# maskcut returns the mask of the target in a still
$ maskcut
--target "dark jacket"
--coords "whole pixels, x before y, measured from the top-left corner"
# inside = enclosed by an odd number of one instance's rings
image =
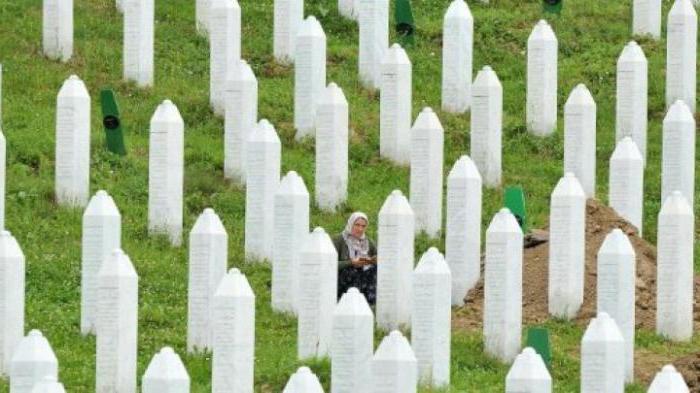
[[[349,249],[341,233],[335,238],[333,242],[338,254],[338,270],[341,270],[351,265],[349,254]],[[375,245],[372,240],[368,238],[369,244],[369,256],[373,257],[377,255],[377,250]]]

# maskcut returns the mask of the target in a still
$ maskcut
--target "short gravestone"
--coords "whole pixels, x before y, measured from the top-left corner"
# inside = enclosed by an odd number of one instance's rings
[[[142,379],[142,393],[190,393],[190,378],[180,358],[171,347],[163,347],[158,353],[154,355],[145,372]]]
[[[589,90],[583,84],[579,84],[573,89],[566,102],[564,109],[564,172],[573,172],[580,182],[587,197],[592,199],[595,195],[596,176],[595,178],[596,164],[596,104]]]
[[[54,60],[59,60],[66,62],[71,58],[73,50],[73,0],[43,0],[43,22],[42,26],[43,40],[43,51],[46,56]]]
[[[42,381],[46,376],[58,379],[58,361],[48,341],[39,330],[31,330],[28,334],[17,343],[10,363],[9,372],[10,379],[9,384],[10,392],[15,393],[30,393],[35,384]]]
[[[196,28],[199,33],[205,36],[209,35],[208,34],[208,30],[210,9],[212,0],[196,0],[195,7],[195,12]]]
[[[373,356],[371,363],[371,393],[416,393],[417,389],[417,361],[413,351],[407,339],[398,330],[394,330],[386,336],[382,340]]]
[[[299,261],[298,319],[297,340],[298,359],[321,358],[328,355],[331,348],[333,312],[336,305],[337,293],[338,257],[337,252],[330,237],[321,227],[316,227],[301,246]]]
[[[657,248],[657,263],[656,332],[674,341],[686,341],[691,339],[693,332],[693,269],[694,217],[693,210],[681,192],[675,191],[665,199],[658,217]]]
[[[304,8],[304,0],[274,0],[273,28],[273,52],[275,60],[281,63],[292,63],[294,60],[295,43],[299,27],[303,20]]]
[[[331,393],[344,393],[365,392],[370,389],[369,380],[371,375],[370,362],[373,354],[374,316],[363,294],[356,288],[352,287],[342,296],[333,312],[333,325],[331,349]]]
[[[375,89],[379,88],[380,70],[381,62],[389,46],[389,0],[355,0],[355,5],[359,8],[358,12],[359,32],[359,53],[358,57],[359,65],[359,79],[364,86],[370,89]]]
[[[520,351],[521,339],[522,311],[522,271],[523,235],[517,221],[508,209],[504,208],[497,213],[492,220],[486,232],[486,242],[484,284],[484,302],[483,323],[484,349],[487,354],[505,363],[511,362]]]
[[[71,75],[63,84],[57,96],[56,113],[55,171],[55,184],[56,200],[59,205],[78,207],[86,206],[89,196],[90,150],[90,110],[91,100],[84,82],[75,75]]]
[[[358,4],[360,0],[338,0],[338,10],[340,15],[344,17],[352,20],[357,21],[358,17]]]
[[[697,45],[697,14],[691,0],[676,0],[668,13],[667,27],[666,80],[666,106],[669,107],[678,100],[684,101],[689,108],[691,112],[695,113],[696,101],[696,69],[697,55],[696,51]]]
[[[210,54],[210,104],[217,115],[224,115],[226,107],[225,102],[225,91],[228,72],[234,72],[233,69],[239,65],[241,54],[241,9],[237,0],[211,0],[209,12],[209,25],[208,23]]]
[[[474,21],[468,5],[465,0],[453,0],[446,11],[443,22],[442,65],[442,110],[451,113],[463,113],[470,109],[472,76],[473,40],[473,29]]]
[[[647,35],[654,39],[659,39],[661,32],[661,0],[633,0],[633,14],[632,33],[635,35]]]
[[[634,40],[626,45],[617,61],[616,120],[616,141],[618,142],[627,136],[631,137],[637,145],[645,161],[646,159],[647,131],[647,121],[648,67],[645,55],[641,48]]]
[[[470,156],[479,170],[485,186],[489,188],[498,187],[501,183],[502,137],[502,121],[503,89],[496,73],[488,66],[484,66],[477,75],[472,86],[470,146],[471,150]]]
[[[581,393],[624,392],[625,367],[624,360],[625,355],[624,344],[624,339],[614,319],[604,312],[599,312],[596,317],[591,320],[581,340]]]
[[[305,137],[314,135],[316,112],[322,94],[326,86],[326,36],[320,22],[313,16],[309,16],[300,24],[295,43],[294,110],[294,126],[296,130],[295,139],[299,140]]]
[[[347,200],[348,176],[348,135],[349,110],[348,103],[342,89],[334,83],[330,83],[322,93],[317,108],[315,138],[315,197],[317,205],[322,210],[332,212]]]
[[[281,393],[324,393],[323,388],[319,381],[317,376],[307,367],[300,367],[290,378]]]
[[[674,367],[674,365],[664,365],[661,371],[657,373],[648,390],[647,393],[689,393],[689,389],[683,377]]]
[[[608,199],[610,207],[614,209],[616,213],[636,227],[640,236],[642,233],[643,215],[644,181],[644,161],[642,156],[634,141],[629,137],[625,137],[618,142],[610,160],[609,181],[609,194]]]
[[[58,382],[56,377],[51,375],[47,375],[40,381],[33,386],[31,393],[66,393],[65,389],[62,383]]]
[[[548,309],[550,315],[566,319],[571,319],[575,317],[583,303],[584,287],[586,198],[583,190],[579,182],[572,172],[568,172],[559,181],[551,195],[550,209],[549,250]]]
[[[0,330],[0,375],[5,376],[9,375],[11,362],[14,350],[22,339],[24,334],[25,308],[25,257],[15,238],[8,231],[2,230],[0,234],[0,284]]]
[[[548,370],[541,356],[536,353],[534,349],[527,347],[516,357],[506,376],[505,389],[505,393],[552,393],[552,379]]]
[[[547,136],[554,133],[557,123],[557,90],[558,62],[558,41],[552,29],[545,19],[541,19],[535,26],[528,39],[527,48],[527,88],[526,119],[529,131],[538,136]]]
[[[179,246],[182,240],[183,209],[184,143],[184,122],[177,107],[171,101],[166,99],[157,108],[150,121],[149,156],[148,228],[150,234],[163,234],[167,235],[172,245]]]
[[[213,327],[212,315],[214,294],[220,281],[226,273],[228,258],[228,235],[220,219],[213,209],[207,207],[198,218],[189,234],[189,270],[188,293],[187,344],[188,352],[194,352],[198,350],[208,350],[212,349],[211,338]]]
[[[140,87],[152,86],[154,81],[154,0],[123,0],[124,16],[124,20],[123,39],[124,43],[123,54],[123,65],[124,79],[128,81],[133,81]]]
[[[404,49],[398,44],[393,44],[387,51],[381,64],[379,85],[380,91],[380,156],[390,160],[399,165],[408,165],[410,161],[410,132],[412,117],[412,65]]]
[[[685,103],[679,100],[672,105],[663,121],[662,142],[662,173],[661,198],[662,202],[675,191],[678,190],[682,192],[686,200],[692,207],[694,203],[695,171],[695,156],[696,124],[693,115]]]
[[[257,124],[258,108],[258,82],[249,64],[244,60],[240,60],[237,66],[230,68],[227,79],[224,94],[225,105],[224,136],[224,177],[245,184],[246,176],[245,164],[246,160],[246,146],[248,137]]]
[[[406,197],[398,190],[394,190],[386,199],[378,214],[378,242],[377,246],[378,260],[376,312],[376,322],[378,327],[385,330],[396,329],[400,327],[408,327],[410,322],[412,291],[411,278],[414,262],[414,228],[415,218],[414,213]]]
[[[121,247],[121,215],[111,196],[105,190],[99,190],[91,199],[83,215],[82,224],[82,252],[81,275],[81,331],[83,335],[94,334],[96,330],[98,274],[104,260],[111,254],[114,249]]]
[[[281,152],[281,142],[273,126],[264,118],[257,125],[250,135],[246,146],[246,185],[245,236],[245,259],[250,260],[271,260],[273,247],[274,223],[274,195],[279,186],[280,178]]]
[[[212,393],[252,393],[254,380],[255,324],[255,296],[246,277],[238,269],[233,268],[224,276],[219,284],[214,297],[212,345],[213,343],[212,370]]]

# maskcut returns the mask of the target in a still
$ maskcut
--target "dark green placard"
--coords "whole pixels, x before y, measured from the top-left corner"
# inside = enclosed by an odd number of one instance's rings
[[[105,129],[106,137],[106,147],[111,152],[120,155],[126,155],[123,132],[118,105],[114,93],[111,89],[103,89],[100,94],[100,98],[103,116],[103,125]]]
[[[560,14],[563,6],[563,0],[543,0],[543,9],[545,12],[552,13]]]
[[[551,370],[551,350],[548,329],[537,327],[528,328],[527,336],[526,347],[531,347],[541,356],[547,368]]]
[[[399,40],[403,46],[414,43],[414,37],[415,25],[410,0],[396,0],[395,5],[395,14],[396,30]]]
[[[507,207],[515,216],[519,223],[523,233],[527,232],[527,224],[524,193],[522,188],[518,186],[511,187],[507,187],[505,191],[504,200],[505,207]]]

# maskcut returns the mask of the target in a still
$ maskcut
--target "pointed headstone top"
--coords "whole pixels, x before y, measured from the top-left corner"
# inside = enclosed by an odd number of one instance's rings
[[[630,255],[635,256],[635,251],[629,239],[620,228],[615,228],[606,236],[598,252],[599,255],[603,254],[624,255]]]
[[[450,4],[445,14],[445,18],[449,19],[453,18],[468,19],[472,19],[472,15],[469,7],[465,0],[453,0]]]
[[[387,198],[381,208],[379,214],[384,215],[389,214],[396,215],[398,214],[413,215],[414,213],[407,198],[404,196],[400,190],[394,190]]]
[[[110,255],[106,257],[99,271],[98,276],[119,277],[137,277],[137,274],[131,261],[128,255],[124,253],[122,249],[114,249]]]
[[[342,105],[347,106],[348,104],[346,97],[342,89],[335,83],[331,82],[324,90],[320,99],[319,105]]]
[[[690,391],[682,375],[671,365],[665,365],[660,372],[657,373],[649,388],[648,393],[686,393]]]
[[[474,87],[479,87],[483,86],[487,87],[496,86],[501,86],[500,80],[494,70],[490,66],[486,65],[478,72],[476,77],[473,83]]]
[[[256,78],[251,66],[246,60],[240,59],[234,68],[233,66],[227,75],[227,79],[231,81],[256,81]]]
[[[585,84],[578,84],[571,92],[565,104],[566,106],[570,105],[587,106],[596,106],[595,102],[589,90]]]
[[[486,232],[511,233],[523,233],[515,217],[508,208],[502,208],[493,218]]]
[[[24,254],[15,238],[11,234],[8,230],[2,230],[0,233],[0,257],[5,258],[23,258]]]
[[[314,17],[316,16],[311,15],[306,18],[301,24],[298,31],[297,36],[312,37],[325,37],[324,31],[319,21]]]
[[[84,212],[84,216],[114,216],[119,217],[120,215],[119,211],[112,197],[104,190],[98,190],[90,200]]]
[[[624,342],[624,339],[614,319],[604,312],[599,312],[596,317],[591,320],[584,334],[582,341],[587,342],[609,342],[613,341],[618,342]]]
[[[249,141],[258,142],[264,142],[277,144],[281,144],[279,137],[273,125],[266,119],[263,119],[258,122],[256,129],[251,132],[249,137]]]
[[[469,156],[463,154],[455,163],[452,168],[448,176],[448,179],[454,178],[463,179],[461,178],[473,179],[477,179],[481,182],[481,176],[476,166]]]
[[[646,63],[646,57],[641,46],[638,45],[636,41],[630,41],[624,48],[618,60],[619,63],[626,62],[642,62]]]
[[[632,160],[643,162],[643,158],[636,144],[631,137],[627,136],[618,142],[612,155],[610,160],[623,160],[627,161]]]
[[[378,360],[405,361],[415,362],[416,360],[415,355],[407,339],[398,330],[394,330],[382,340],[374,355],[373,359]]]
[[[68,77],[64,82],[58,93],[59,98],[89,98],[89,94],[87,88],[85,84],[78,76],[73,74]]]
[[[226,234],[225,228],[219,217],[212,208],[205,208],[203,212],[199,216],[196,221],[191,231],[192,234]]]
[[[307,238],[305,243],[302,247],[302,251],[315,253],[332,254],[336,254],[337,252],[330,237],[329,236],[322,227],[315,227],[311,233]]]
[[[281,179],[279,188],[277,193],[285,195],[304,195],[308,196],[309,194],[302,177],[298,175],[296,171],[290,171]]]
[[[569,197],[578,197],[585,198],[585,193],[579,181],[573,172],[566,172],[564,176],[559,180],[552,194],[553,197],[557,196],[558,197],[566,196]]]
[[[668,111],[664,119],[664,122],[671,122],[696,123],[692,113],[687,105],[684,101],[680,100],[676,100],[671,106]]]
[[[443,254],[439,252],[437,248],[431,247],[422,255],[415,269],[415,273],[420,274],[450,274],[450,268],[446,262]]]
[[[695,9],[691,0],[675,0],[675,1],[669,12],[669,16],[679,16],[683,15],[688,16],[697,16]]]
[[[303,366],[298,369],[296,373],[291,376],[282,393],[323,393],[323,389],[316,375],[307,367]]]
[[[515,359],[507,375],[507,379],[547,380],[551,380],[551,377],[547,368],[541,356],[531,347],[525,347],[522,351]]]
[[[415,122],[412,129],[419,130],[444,130],[439,119],[435,112],[430,107],[426,107],[422,109]]]
[[[176,380],[180,380],[186,383],[189,383],[189,376],[185,367],[177,353],[170,347],[163,347],[159,353],[155,354],[148,366],[143,378],[146,379],[166,379],[170,381]]]
[[[172,123],[185,124],[178,109],[176,105],[170,100],[166,99],[158,106],[156,110],[151,119],[151,122],[166,123]]]
[[[40,330],[33,329],[18,343],[11,361],[13,363],[45,362],[56,363],[58,362],[56,357],[47,339],[45,338]]]
[[[663,203],[659,215],[694,215],[693,211],[687,200],[681,191],[675,190],[667,197]]]
[[[390,46],[386,53],[382,62],[385,64],[398,65],[410,65],[411,63],[409,58],[407,54],[400,44],[396,43]]]
[[[345,294],[343,294],[334,310],[334,315],[353,316],[371,316],[373,315],[372,311],[363,294],[355,287],[351,287]]]
[[[529,37],[528,41],[557,41],[556,35],[545,19],[540,19],[533,29]]]
[[[231,268],[227,274],[223,276],[216,291],[215,296],[220,297],[251,298],[255,298],[254,293],[245,275],[241,273],[239,269],[235,268]]]

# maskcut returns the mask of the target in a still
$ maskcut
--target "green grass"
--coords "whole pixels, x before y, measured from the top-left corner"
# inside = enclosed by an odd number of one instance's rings
[[[74,72],[84,79],[93,97],[91,192],[104,188],[114,196],[123,216],[123,248],[129,254],[140,277],[138,376],[161,346],[169,345],[182,355],[192,380],[192,392],[210,392],[210,354],[186,355],[187,247],[171,248],[163,237],[147,237],[147,152],[149,119],[160,100],[173,99],[185,119],[185,233],[203,209],[212,206],[222,218],[229,234],[229,265],[243,268],[257,295],[256,391],[279,392],[290,374],[300,365],[295,356],[296,323],[293,319],[270,312],[270,268],[243,263],[244,192],[240,187],[223,180],[223,121],[212,115],[208,103],[208,43],[194,32],[194,0],[156,1],[155,88],[142,90],[121,81],[121,15],[115,12],[113,0],[84,0],[75,2],[75,55],[67,65],[49,61],[41,55],[41,0],[16,0],[0,2],[0,59],[4,68],[4,131],[8,140],[7,183],[7,226],[19,240],[27,259],[26,329],[40,328],[49,339],[60,361],[60,377],[69,392],[94,392],[95,340],[79,335],[81,211],[58,208],[53,199],[55,98],[62,81]],[[525,43],[532,27],[542,15],[539,1],[495,0],[489,7],[475,1],[470,2],[475,19],[474,71],[489,63],[500,76],[504,88],[503,159],[505,184],[521,184],[525,188],[532,227],[546,226],[550,192],[562,173],[563,144],[561,115],[557,134],[541,140],[525,131]],[[376,235],[376,215],[386,196],[396,187],[408,192],[408,171],[378,159],[378,96],[362,89],[357,78],[357,25],[339,17],[333,0],[306,0],[305,13],[318,16],[328,36],[328,79],[343,88],[351,106],[351,136],[349,200],[336,215],[312,210],[311,224],[335,232],[340,231],[348,214],[356,209],[368,212],[371,222],[370,235]],[[586,83],[598,104],[597,196],[606,201],[608,162],[614,143],[615,65],[620,51],[630,38],[631,1],[567,1],[561,17],[548,16],[559,39],[559,109],[575,84]],[[313,142],[293,143],[293,71],[272,62],[272,0],[241,0],[243,15],[242,55],[251,62],[260,84],[260,117],[272,120],[283,142],[283,173],[292,169],[302,174],[313,196]],[[407,50],[414,66],[414,115],[424,106],[440,107],[441,23],[447,0],[413,0],[419,42]],[[664,113],[665,41],[639,40],[649,60],[649,104],[648,163],[645,175],[644,233],[647,240],[655,241],[660,192],[661,123]],[[507,368],[483,355],[480,331],[452,331],[452,392],[502,392]],[[578,392],[580,326],[551,320],[554,348],[553,374],[556,392]],[[127,132],[128,157],[120,159],[103,152],[103,133],[99,118],[98,91],[105,86],[112,86],[118,95]],[[469,153],[469,115],[438,114],[446,130],[445,172],[461,154]],[[656,338],[652,332],[640,331],[637,345],[670,359],[699,347],[698,334],[692,344],[673,345]],[[484,190],[484,227],[501,204],[503,190]],[[310,364],[328,389],[330,367],[327,360]],[[444,239],[431,240],[422,235],[416,241],[416,256],[434,244],[442,249]],[[645,387],[633,384],[627,392],[644,392]],[[0,382],[0,391],[8,391],[7,382]],[[664,1],[665,12],[671,1]]]

